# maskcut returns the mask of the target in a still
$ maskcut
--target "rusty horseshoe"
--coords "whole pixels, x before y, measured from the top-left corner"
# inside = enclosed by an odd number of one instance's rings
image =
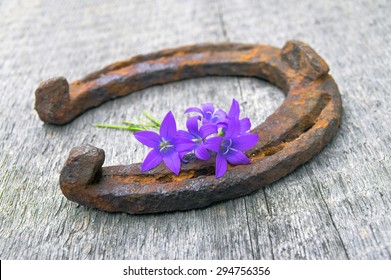
[[[328,74],[329,68],[325,61],[310,47],[304,43],[292,40],[287,42],[282,49],[265,45],[227,43],[194,45],[165,50],[150,54],[136,56],[128,60],[112,64],[69,85],[65,78],[54,78],[40,84],[37,89],[35,107],[41,120],[47,123],[62,125],[69,122],[88,109],[99,105],[108,100],[126,95],[151,86],[191,78],[214,75],[246,76],[255,77],[266,80],[280,88],[286,93],[286,98],[280,107],[261,124],[250,131],[259,135],[259,140],[256,146],[245,153],[253,161],[247,165],[229,166],[227,173],[217,180],[214,175],[214,158],[203,162],[191,157],[188,163],[183,163],[179,176],[172,174],[168,169],[161,165],[148,172],[140,172],[140,163],[123,166],[102,167],[105,156],[103,150],[89,145],[76,147],[72,149],[60,175],[60,186],[63,193],[67,198],[80,204],[110,212],[125,212],[134,214],[151,213],[199,208],[207,206],[215,202],[243,196],[277,180],[286,175],[321,151],[335,134],[340,124],[342,112],[342,103],[338,88],[332,77]]]

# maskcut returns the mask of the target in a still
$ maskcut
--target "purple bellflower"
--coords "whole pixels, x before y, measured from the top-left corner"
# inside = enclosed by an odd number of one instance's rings
[[[228,163],[235,165],[247,164],[252,161],[242,152],[253,147],[258,141],[258,135],[250,133],[241,134],[241,124],[238,118],[230,120],[224,136],[218,136],[210,138],[205,142],[205,147],[217,153],[216,158],[216,169],[215,173],[217,179],[224,175],[228,167]],[[216,146],[217,142],[220,145]]]
[[[151,148],[152,148],[142,163],[141,170],[144,171],[150,170],[158,165],[163,161],[167,167],[177,175],[180,173],[180,157],[178,153],[191,149],[193,142],[189,139],[178,137],[177,134],[176,122],[171,110],[165,117],[160,127],[160,135],[151,131],[142,131],[134,133],[135,138],[143,144]]]
[[[247,132],[251,126],[250,118],[239,119],[240,111],[239,103],[234,98],[230,110],[226,118],[223,122],[222,136],[218,136],[207,139],[204,146],[209,150],[216,152],[216,179],[224,175],[228,167],[228,163],[235,165],[246,164],[250,163],[250,159],[242,152],[253,147],[258,141],[258,135]]]
[[[202,160],[206,160],[210,158],[210,154],[204,145],[204,142],[208,136],[212,135],[217,133],[217,129],[216,125],[206,124],[202,125],[199,129],[198,124],[200,117],[196,116],[189,118],[186,123],[186,128],[187,126],[188,131],[180,130],[178,132],[178,137],[189,139],[193,140],[193,146],[189,146],[189,150],[185,150],[179,154],[182,156],[187,153],[194,150],[194,153],[197,158]]]
[[[234,119],[238,119],[239,120],[240,128],[240,134],[243,134],[247,132],[251,127],[251,123],[249,118],[247,118],[239,119],[240,111],[240,109],[238,101],[235,99],[233,99],[232,102],[230,110],[227,116],[226,121],[222,122],[224,123],[223,132],[226,130],[228,125],[230,121]]]
[[[205,104],[201,104],[201,108],[191,107],[185,110],[184,114],[185,113],[195,112],[200,114],[202,118],[202,124],[212,124],[216,125],[221,122],[225,120],[227,116],[227,114],[222,110],[221,109],[215,110],[214,105],[211,103],[207,103]]]
[[[233,98],[231,107],[228,114],[221,109],[215,110],[214,105],[210,103],[201,104],[201,108],[192,107],[187,109],[185,113],[196,112],[199,116],[190,117],[186,123],[187,131],[181,130],[177,131],[176,123],[173,114],[170,112],[166,115],[160,127],[160,134],[149,131],[142,131],[133,133],[137,140],[152,149],[148,154],[142,163],[141,170],[146,171],[155,167],[163,161],[168,168],[178,175],[180,171],[181,160],[186,153],[193,152],[198,159],[203,160],[208,160],[211,156],[210,151],[216,153],[216,179],[224,175],[228,168],[228,163],[234,165],[247,164],[252,162],[243,152],[253,147],[258,141],[258,135],[249,132],[251,125],[250,118],[244,118],[240,119],[240,107],[238,101]]]

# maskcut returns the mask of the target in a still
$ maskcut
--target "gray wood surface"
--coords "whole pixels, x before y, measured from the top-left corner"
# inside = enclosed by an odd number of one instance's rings
[[[119,1],[115,0],[67,1],[31,0],[27,1],[0,1],[0,259],[391,259],[391,111],[390,106],[391,78],[391,1],[209,1]],[[91,144],[106,150],[106,165],[134,163],[142,160],[147,151],[129,132],[93,128],[92,123],[118,123],[121,119],[134,120],[145,110],[161,118],[171,109],[183,128],[186,118],[182,113],[185,108],[209,101],[228,109],[233,96],[240,101],[244,116],[249,116],[255,124],[261,122],[280,105],[284,98],[283,93],[268,83],[253,79],[228,77],[195,79],[147,89],[89,111],[70,124],[62,127],[43,125],[33,110],[35,88],[40,81],[61,75],[72,81],[115,61],[135,55],[193,43],[226,41],[270,44],[281,47],[288,39],[298,39],[308,43],[328,62],[332,74],[340,88],[344,104],[343,123],[336,137],[318,156],[286,177],[249,196],[216,204],[205,209],[154,215],[110,214],[79,206],[65,198],[59,189],[58,176],[71,148],[81,144]]]

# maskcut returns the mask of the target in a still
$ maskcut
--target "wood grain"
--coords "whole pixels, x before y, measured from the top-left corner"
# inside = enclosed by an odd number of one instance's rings
[[[65,2],[32,0],[28,1],[1,1],[0,7],[0,259],[391,259],[391,156],[390,65],[391,22],[389,18],[391,7],[389,1],[291,1],[219,1],[69,1]],[[67,126],[57,127],[42,124],[33,109],[35,87],[41,81],[54,76],[63,75],[71,81],[112,62],[135,55],[193,43],[226,41],[270,44],[280,47],[291,38],[307,42],[328,62],[343,97],[344,107],[343,123],[336,137],[317,157],[288,176],[249,196],[216,204],[205,209],[154,215],[135,216],[124,214],[110,214],[79,206],[63,198],[58,183],[59,173],[71,148],[81,144],[91,144],[106,150],[106,165],[133,163],[142,160],[147,151],[127,132],[94,128],[93,123],[118,123],[121,119],[134,120],[146,110],[161,118],[171,109],[184,129],[183,109],[208,101],[227,109],[234,96],[241,102],[242,114],[251,118],[254,124],[261,122],[280,105],[284,97],[281,91],[261,80],[242,78],[203,78],[156,86],[108,103],[83,115]]]

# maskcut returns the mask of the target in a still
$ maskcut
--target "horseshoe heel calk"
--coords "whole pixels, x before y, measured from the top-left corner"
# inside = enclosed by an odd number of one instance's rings
[[[181,172],[178,177],[162,166],[145,173],[140,172],[140,163],[123,166],[102,167],[104,160],[104,151],[90,145],[73,148],[60,175],[61,190],[67,198],[80,204],[110,212],[124,212],[136,214],[183,210],[205,207],[215,202],[239,197],[250,193],[286,175],[321,151],[335,134],[341,121],[342,105],[338,88],[332,77],[328,74],[329,68],[325,61],[309,46],[299,41],[288,41],[282,49],[263,45],[233,44],[210,44],[187,46],[134,57],[126,61],[115,63],[80,80],[69,84],[62,78],[54,79],[40,85],[36,93],[36,108],[43,121],[56,124],[65,124],[83,112],[110,99],[126,95],[149,86],[185,79],[210,75],[233,75],[257,77],[267,80],[286,91],[286,98],[279,108],[261,124],[250,131],[259,135],[259,143],[245,154],[253,161],[247,165],[229,166],[227,173],[217,180],[214,175],[214,159],[207,161],[198,161],[193,159],[183,164]],[[43,100],[47,106],[40,106]],[[39,112],[46,108],[49,112]],[[59,104],[63,98],[64,103]]]

